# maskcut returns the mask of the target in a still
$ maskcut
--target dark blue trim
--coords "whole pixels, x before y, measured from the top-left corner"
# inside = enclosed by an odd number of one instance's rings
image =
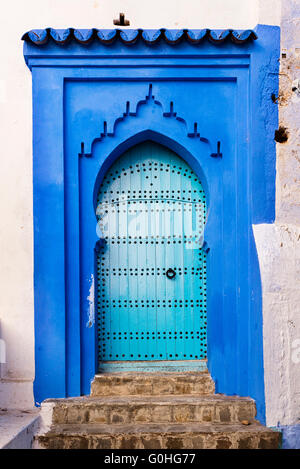
[[[156,30],[145,30],[141,29],[133,30],[127,30],[115,29],[111,30],[99,29],[73,29],[75,28],[59,29],[47,28],[40,30],[40,29],[28,31],[22,36],[22,40],[29,42],[38,46],[42,46],[46,44],[51,40],[58,45],[65,45],[73,41],[83,45],[88,45],[95,41],[105,45],[109,45],[119,40],[122,44],[132,45],[139,41],[141,41],[148,45],[153,45],[158,43],[162,40],[171,45],[176,45],[183,41],[186,41],[192,44],[197,45],[207,40],[215,44],[222,44],[226,41],[230,41],[236,44],[243,44],[257,39],[256,33],[252,30],[240,31],[229,29],[223,31],[207,29],[195,30],[184,29],[178,30],[170,30],[163,28]]]
[[[208,41],[203,42],[200,55],[198,46],[183,40],[174,47],[165,41],[150,46],[139,40],[130,48],[120,40],[107,46],[96,40],[85,47],[73,40],[65,48],[50,40],[41,48],[29,42],[24,42],[24,56],[33,76],[33,175],[34,221],[35,346],[36,374],[34,386],[35,398],[38,403],[48,397],[62,397],[89,393],[91,380],[96,372],[96,327],[89,321],[91,313],[90,294],[95,270],[93,249],[97,242],[94,200],[99,182],[116,158],[134,144],[149,139],[165,145],[185,159],[201,180],[208,199],[208,216],[205,232],[208,266],[208,367],[216,384],[217,392],[250,396],[256,399],[259,419],[265,421],[261,287],[258,261],[252,229],[252,223],[273,223],[275,214],[275,144],[273,137],[278,124],[277,107],[270,96],[278,90],[279,27],[259,26],[255,29],[260,40],[248,42],[238,47],[230,41],[224,42],[222,48]],[[151,83],[153,97],[147,99]]]

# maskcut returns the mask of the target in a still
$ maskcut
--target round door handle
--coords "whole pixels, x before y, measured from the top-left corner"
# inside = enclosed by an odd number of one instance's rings
[[[166,273],[167,278],[172,279],[176,276],[176,272],[173,269],[169,268]]]

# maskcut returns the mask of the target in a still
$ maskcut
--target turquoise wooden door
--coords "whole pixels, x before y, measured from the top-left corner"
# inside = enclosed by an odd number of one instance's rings
[[[122,155],[109,170],[100,186],[97,211],[99,232],[105,241],[98,255],[98,311],[99,361],[191,360],[206,359],[206,258],[201,247],[206,213],[205,195],[200,182],[189,166],[175,153],[163,146],[149,141],[135,146]]]

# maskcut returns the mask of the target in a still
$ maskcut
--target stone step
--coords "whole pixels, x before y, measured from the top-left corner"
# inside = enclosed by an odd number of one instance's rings
[[[281,439],[281,434],[256,423],[246,426],[241,424],[227,425],[217,425],[190,423],[188,424],[146,424],[124,425],[91,425],[87,424],[73,425],[56,425],[46,434],[37,436],[38,447],[49,449],[174,449],[178,450],[186,449],[278,449]]]
[[[92,383],[91,390],[91,396],[115,396],[138,395],[180,395],[184,394],[199,395],[206,395],[213,394],[215,390],[214,383],[210,375],[206,370],[202,372],[141,372],[105,373],[96,375]]]
[[[52,423],[57,424],[77,424],[81,423],[118,425],[119,424],[150,423],[181,423],[194,422],[203,423],[207,422],[216,423],[237,423],[246,420],[253,423],[256,413],[255,401],[250,398],[232,397],[217,394],[208,396],[179,395],[173,396],[143,396],[101,397],[93,398],[88,396],[75,398],[47,400],[46,403],[53,405]]]

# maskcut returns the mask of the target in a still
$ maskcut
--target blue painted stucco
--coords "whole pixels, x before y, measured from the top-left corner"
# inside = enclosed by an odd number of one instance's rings
[[[62,46],[51,41],[41,47],[30,42],[24,44],[25,60],[32,72],[33,88],[33,163],[35,342],[36,375],[34,385],[35,401],[39,403],[46,398],[87,394],[97,366],[96,323],[87,326],[90,310],[89,298],[92,278],[95,278],[95,248],[97,243],[95,206],[99,185],[109,167],[130,147],[145,140],[152,140],[168,147],[185,160],[199,177],[206,194],[208,209],[205,237],[207,251],[208,315],[208,367],[216,384],[217,392],[250,396],[256,400],[259,420],[265,420],[262,326],[262,307],[260,273],[251,224],[273,223],[275,214],[275,152],[274,131],[277,126],[277,105],[271,101],[271,93],[278,94],[279,28],[260,25],[255,29],[258,39],[237,45],[227,41],[218,46],[205,40],[196,45],[183,41],[174,46],[161,41],[150,46],[140,41],[130,46],[117,41],[110,45],[94,42],[84,46],[74,41]],[[219,142],[221,155],[217,152]]]
[[[274,429],[281,432],[282,434],[282,449],[300,449],[300,424],[296,424],[298,425],[290,425],[282,426],[280,425]]]

